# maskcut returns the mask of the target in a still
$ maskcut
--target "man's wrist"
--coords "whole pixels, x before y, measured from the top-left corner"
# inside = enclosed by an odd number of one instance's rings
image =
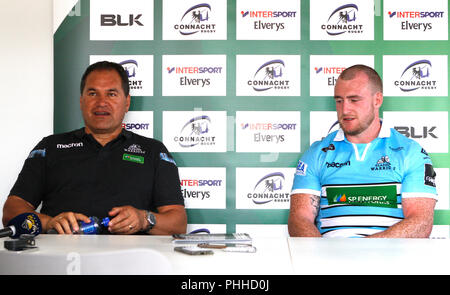
[[[156,220],[155,216],[152,212],[145,210],[144,211],[145,224],[144,229],[143,231],[147,233],[156,225]]]

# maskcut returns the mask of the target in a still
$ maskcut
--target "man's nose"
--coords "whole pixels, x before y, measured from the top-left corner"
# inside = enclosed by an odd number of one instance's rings
[[[96,104],[102,106],[106,104],[107,100],[107,96],[103,94],[98,94],[97,97]]]
[[[349,113],[352,109],[352,106],[350,101],[344,99],[342,102],[342,113],[345,114]]]

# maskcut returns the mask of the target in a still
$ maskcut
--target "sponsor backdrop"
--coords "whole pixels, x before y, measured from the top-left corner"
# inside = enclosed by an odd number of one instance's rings
[[[59,1],[55,1],[54,61],[55,92],[54,132],[63,132],[83,126],[79,105],[79,80],[85,68],[98,60],[109,60],[121,63],[129,74],[132,99],[123,127],[143,135],[161,140],[171,152],[180,170],[181,184],[188,214],[189,231],[203,226],[214,232],[232,232],[245,231],[255,235],[286,236],[291,187],[295,168],[299,158],[314,141],[320,139],[335,128],[336,115],[334,109],[333,88],[338,75],[348,66],[359,63],[374,67],[383,78],[385,99],[381,114],[385,121],[407,136],[416,139],[431,156],[438,175],[437,180],[439,195],[432,236],[436,238],[448,238],[450,221],[449,186],[448,113],[449,109],[448,78],[448,0],[421,1],[417,0],[324,0],[320,1],[298,0],[269,1],[265,0],[81,0],[64,9]]]

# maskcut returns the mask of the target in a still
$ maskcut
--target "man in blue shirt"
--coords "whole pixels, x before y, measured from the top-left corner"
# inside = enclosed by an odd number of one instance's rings
[[[290,236],[335,237],[397,237],[428,238],[432,230],[434,209],[436,201],[435,173],[430,158],[424,149],[416,142],[405,137],[379,119],[379,110],[383,101],[382,82],[378,74],[368,66],[356,65],[345,70],[338,78],[335,88],[335,96],[336,108],[340,129],[331,133],[321,141],[314,142],[298,163],[291,195],[291,205],[288,223]]]

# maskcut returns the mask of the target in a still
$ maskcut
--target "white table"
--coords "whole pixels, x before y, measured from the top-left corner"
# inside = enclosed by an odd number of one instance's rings
[[[420,274],[433,275],[437,274],[444,275],[450,274],[450,241],[446,239],[381,239],[347,238],[288,238],[288,242],[294,271],[295,274],[328,275],[411,275]]]
[[[257,248],[256,253],[230,253],[216,248],[213,255],[192,256],[174,251],[171,236],[128,236],[106,235],[101,236],[77,235],[40,235],[35,238],[37,249],[15,252],[4,249],[3,242],[6,238],[0,239],[1,244],[0,253],[0,275],[11,274],[126,274],[191,275],[210,274],[214,275],[227,274],[292,274],[292,268],[288,246],[285,239],[274,239],[266,238],[254,239],[253,245]]]
[[[6,238],[0,239],[0,275],[13,274],[102,274],[197,275],[311,275],[380,274],[450,274],[450,240],[416,239],[377,239],[313,238],[254,238],[253,244],[257,249],[257,253],[235,253],[225,252],[219,249],[214,250],[214,255],[192,256],[174,251],[171,236],[125,236],[107,235],[103,236],[61,235],[40,235],[36,237],[37,249],[15,252],[4,249],[3,244]]]

